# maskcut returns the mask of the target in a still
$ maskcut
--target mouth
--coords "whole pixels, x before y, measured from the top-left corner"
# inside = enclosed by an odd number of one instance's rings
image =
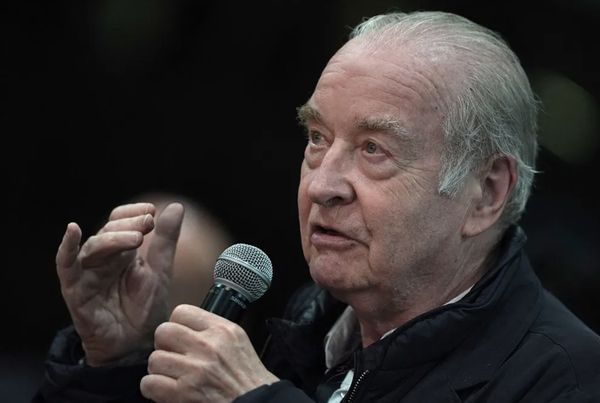
[[[335,228],[317,224],[313,225],[310,238],[312,245],[318,249],[333,249],[340,250],[349,248],[357,242],[347,234]]]
[[[314,228],[313,233],[317,233],[326,235],[339,236],[345,236],[345,235],[338,231],[332,228],[327,227],[319,225],[316,225]]]

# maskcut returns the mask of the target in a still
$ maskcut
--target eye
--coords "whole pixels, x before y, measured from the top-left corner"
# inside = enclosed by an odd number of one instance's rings
[[[368,141],[365,146],[365,151],[369,154],[376,154],[381,153],[381,151],[380,147],[376,143],[372,141]]]
[[[323,141],[323,136],[320,132],[312,130],[308,132],[308,139],[311,144],[318,145],[322,143]]]

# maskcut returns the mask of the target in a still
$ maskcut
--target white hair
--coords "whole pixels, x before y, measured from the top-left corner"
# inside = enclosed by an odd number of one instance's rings
[[[482,168],[494,156],[507,156],[515,160],[517,171],[517,183],[507,202],[501,221],[505,225],[517,222],[524,210],[532,186],[537,148],[537,117],[538,103],[532,91],[527,77],[516,55],[496,33],[465,18],[454,14],[442,12],[415,12],[411,13],[392,13],[373,17],[364,21],[351,32],[350,39],[358,37],[369,45],[376,47],[384,43],[404,44],[421,51],[430,56],[450,57],[451,62],[460,66],[460,77],[455,78],[460,84],[449,96],[448,109],[443,123],[444,147],[439,184],[439,193],[452,198],[459,192],[465,179],[470,173]]]

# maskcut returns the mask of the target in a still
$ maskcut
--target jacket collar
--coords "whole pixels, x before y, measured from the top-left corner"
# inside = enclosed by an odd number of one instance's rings
[[[529,261],[522,249],[525,239],[523,232],[517,227],[518,247],[514,244],[509,245],[510,256],[506,256],[494,275],[483,284],[477,297],[473,303],[461,309],[465,311],[473,310],[478,323],[473,326],[472,331],[457,350],[456,355],[463,358],[454,360],[454,364],[446,366],[452,386],[456,389],[468,388],[489,380],[525,336],[540,312],[543,292],[542,285],[532,269]],[[486,344],[480,341],[486,339]]]
[[[521,228],[513,227],[507,233],[501,245],[497,262],[461,301],[437,308],[415,318],[397,329],[393,334],[363,350],[363,362],[367,370],[406,370],[440,361],[442,357],[453,357],[443,360],[441,365],[454,389],[467,388],[488,380],[518,344],[539,312],[539,301],[541,294],[541,285],[531,269],[528,261],[522,250],[526,238]]]
[[[334,299],[326,290],[319,288],[313,283],[296,292],[292,298],[285,315],[285,319],[274,318],[268,319],[266,324],[270,334],[261,358],[266,366],[277,375],[293,379],[297,386],[307,391],[314,390],[321,379],[325,369],[325,357],[323,343],[325,335],[335,321],[344,310],[346,305]]]

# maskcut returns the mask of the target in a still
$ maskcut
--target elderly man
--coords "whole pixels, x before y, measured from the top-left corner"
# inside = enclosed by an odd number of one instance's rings
[[[302,247],[315,284],[301,290],[292,298],[284,319],[269,321],[271,338],[261,362],[240,326],[188,304],[176,307],[168,322],[163,323],[168,278],[183,212],[180,204],[170,204],[155,220],[153,205],[142,203],[117,207],[102,230],[79,247],[82,230],[70,223],[57,253],[57,267],[63,294],[75,326],[59,335],[51,351],[47,383],[41,390],[37,401],[136,401],[138,383],[142,395],[157,402],[401,402],[600,402],[600,339],[540,286],[523,252],[524,234],[515,225],[523,211],[533,179],[536,150],[536,102],[518,59],[495,34],[463,18],[442,12],[380,15],[362,23],[326,66],[311,98],[298,111],[308,137],[302,168],[298,199]],[[136,255],[144,235],[153,229],[156,234],[146,256]],[[146,365],[146,354],[154,346]]]

